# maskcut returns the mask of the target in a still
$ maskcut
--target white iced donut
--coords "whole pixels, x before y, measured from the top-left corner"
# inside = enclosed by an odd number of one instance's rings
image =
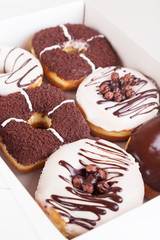
[[[142,204],[144,195],[144,184],[139,170],[139,166],[132,156],[118,146],[105,140],[101,140],[83,139],[69,144],[63,145],[60,149],[50,156],[46,163],[40,178],[37,190],[35,194],[36,200],[44,211],[64,235],[69,238],[75,237],[104,223],[113,218],[118,216],[123,213]],[[77,188],[76,182],[73,181],[78,177],[79,179],[83,178],[82,188]],[[89,188],[91,184],[95,191],[89,192],[86,191],[85,187]],[[105,188],[103,191],[102,182]],[[93,182],[94,178],[96,178],[96,182]]]
[[[93,73],[88,76],[80,85],[77,91],[76,97],[78,104],[80,108],[84,114],[93,133],[98,136],[110,140],[124,140],[130,136],[131,130],[150,119],[157,115],[159,106],[159,93],[154,83],[150,80],[140,73],[134,70],[127,68],[119,67],[113,67],[102,68],[97,70]]]
[[[40,86],[42,82],[43,70],[40,63],[38,59],[35,58],[32,54],[25,50],[17,47],[3,46],[2,44],[0,47],[0,96],[4,96],[9,94],[12,93],[20,91],[23,88],[28,88],[33,87]]]

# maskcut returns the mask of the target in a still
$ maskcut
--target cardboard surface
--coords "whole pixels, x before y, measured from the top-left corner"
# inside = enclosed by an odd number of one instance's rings
[[[46,215],[43,212],[38,205],[28,193],[25,188],[18,179],[18,176],[14,175],[12,172],[2,159],[0,156],[0,174],[1,178],[0,179],[1,182],[0,191],[0,239],[7,240],[12,239],[21,240],[22,238],[25,240],[33,239],[36,240],[53,240],[53,237],[60,240],[66,240],[59,231],[53,225],[48,219]],[[29,184],[32,185],[32,183]]]
[[[111,0],[87,0],[86,3],[90,3],[93,6],[97,8],[105,14],[108,20],[109,20],[136,43],[142,47],[146,51],[160,63],[160,50],[159,46],[160,38],[159,24],[160,8],[160,0],[140,0],[142,1],[136,0],[132,1],[122,0],[121,1],[115,0],[109,1]]]
[[[73,0],[57,0],[59,1],[49,0],[44,1],[38,0],[29,0],[25,1],[17,0],[1,0],[0,3],[0,20],[5,19],[9,19],[14,17],[21,16],[39,11],[46,9],[47,11],[51,8],[55,8],[59,6],[66,5],[70,5],[70,2],[73,6]],[[74,0],[74,2],[77,6],[78,2],[83,2],[80,0]],[[68,11],[68,7],[66,6],[66,11]]]
[[[60,233],[52,224],[38,206],[33,199],[36,188],[42,168],[29,173],[20,173],[9,164],[1,153],[2,158],[0,162],[0,222],[2,222],[0,230],[0,236],[3,240],[16,239],[21,239],[23,233],[27,230],[27,235],[23,234],[23,239],[39,239],[45,240],[56,239],[61,240],[65,239]],[[31,4],[30,0],[24,5],[18,0],[10,1],[10,5],[11,9],[16,11],[7,10],[9,0],[0,2],[0,10],[2,14],[0,16],[0,30],[3,34],[0,40],[0,44],[24,47],[29,50],[31,45],[31,38],[35,32],[44,28],[67,22],[76,23],[82,23],[84,15],[84,2],[81,0],[67,0],[53,1],[49,0],[43,1],[38,1],[38,7],[36,8],[37,0]],[[159,81],[160,72],[159,70],[160,64],[154,54],[145,50],[142,43],[137,43],[135,38],[133,39],[130,32],[125,26],[124,18],[120,11],[122,5],[118,5],[115,11],[115,1],[111,2],[108,0],[85,0],[85,19],[84,23],[106,35],[109,40],[118,54],[123,65],[134,68]],[[142,207],[133,210],[97,228],[77,238],[82,240],[86,239],[91,240],[105,237],[114,240],[128,240],[151,239],[151,237],[155,239],[158,235],[158,213],[160,209],[160,197],[145,203]],[[75,94],[68,92],[67,94],[72,98]],[[15,2],[20,4],[18,9],[14,4]],[[7,220],[10,213],[11,213],[9,220]],[[123,148],[126,143],[122,143]],[[107,16],[107,8],[109,12]],[[123,26],[126,28],[124,32]],[[130,14],[127,11],[127,16]],[[123,3],[127,2],[123,0]],[[11,229],[9,233],[8,229]]]
[[[31,48],[31,40],[33,35],[38,31],[44,28],[55,26],[61,24],[65,22],[76,23],[82,23],[83,19],[84,9],[84,5],[83,1],[79,0],[74,1],[72,0],[64,0],[59,2],[64,4],[55,5],[55,7],[51,7],[54,5],[53,3],[50,8],[46,5],[45,9],[37,10],[36,12],[28,11],[26,10],[24,15],[20,15],[16,17],[8,18],[4,19],[4,17],[0,22],[0,32],[3,33],[3,37],[0,38],[0,45],[4,45],[17,46],[30,50]],[[25,4],[22,8],[25,9]],[[2,12],[2,9],[0,4],[0,8]],[[18,2],[18,0],[15,1]]]
[[[93,0],[85,0],[85,24],[89,25],[94,28],[105,34],[112,44],[118,55],[123,66],[129,67],[137,70],[157,81],[160,85],[160,73],[159,69],[160,63],[160,56],[159,41],[156,40],[160,38],[160,33],[158,24],[160,20],[157,20],[157,11],[160,11],[159,2],[156,5],[152,6],[153,1],[149,0],[147,1],[143,0],[139,2],[138,0],[134,1],[128,1],[124,0],[120,1],[116,0],[112,1],[106,0],[107,1],[99,0],[101,1]],[[149,6],[153,8],[153,10],[148,17],[148,12],[145,7]],[[139,18],[135,18],[138,16],[135,14],[138,14]],[[148,21],[151,24],[147,25]],[[158,53],[159,58],[156,57]],[[140,21],[141,18],[144,21]],[[159,12],[158,19],[160,15]],[[142,32],[139,34],[140,30]],[[148,34],[146,38],[147,32]]]

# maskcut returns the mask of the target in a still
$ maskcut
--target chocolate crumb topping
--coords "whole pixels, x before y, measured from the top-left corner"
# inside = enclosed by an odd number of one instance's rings
[[[64,101],[68,99],[67,98],[63,91],[49,84],[47,84],[42,86],[31,89],[25,90],[32,105],[33,110],[31,111],[28,106],[27,102],[25,98],[20,92],[14,93],[4,97],[0,97],[0,136],[2,139],[2,143],[6,146],[7,150],[12,157],[16,159],[17,162],[23,165],[27,165],[34,164],[46,158],[55,151],[63,144],[75,141],[84,138],[90,138],[90,132],[86,122],[84,118],[78,109],[73,102],[69,102],[58,107],[53,113],[49,114],[49,112],[58,106]],[[28,121],[35,113],[40,113],[48,116],[51,120],[51,126],[47,129],[35,128],[31,126]],[[4,126],[1,125],[10,118],[14,118]],[[23,122],[17,122],[16,119],[21,119]],[[52,132],[52,129],[57,132],[57,135]]]
[[[93,64],[95,68],[108,66],[115,65],[117,57],[108,40],[104,37],[96,37],[101,35],[96,31],[87,26],[80,24],[68,24],[63,25],[66,27],[69,34],[72,40],[70,40],[66,37],[63,31],[62,27],[58,26],[44,29],[36,33],[33,38],[32,43],[35,53],[48,68],[49,70],[54,72],[60,77],[66,80],[75,80],[82,79],[89,75],[92,71],[90,64],[84,59],[80,55],[81,51],[77,50],[75,55],[74,51],[68,52],[64,49],[64,45],[70,43],[72,47],[72,42],[85,43],[86,47],[82,52]],[[55,48],[45,51],[43,49],[50,47],[59,45],[59,48]],[[44,51],[42,55],[41,54],[42,51]]]

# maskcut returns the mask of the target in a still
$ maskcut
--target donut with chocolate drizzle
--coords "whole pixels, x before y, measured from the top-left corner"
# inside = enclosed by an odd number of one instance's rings
[[[144,190],[144,184],[139,169],[139,165],[135,162],[134,158],[122,149],[114,144],[100,139],[99,140],[83,139],[70,144],[63,145],[60,149],[50,156],[46,163],[39,181],[35,196],[37,201],[45,212],[62,233],[67,237],[70,238],[77,236],[100,225],[132,208],[139,206],[143,202]]]
[[[86,119],[91,130],[94,134],[98,136],[109,140],[116,141],[122,141],[127,139],[130,135],[132,130],[141,124],[154,117],[158,114],[159,108],[159,91],[154,83],[150,80],[140,73],[134,70],[122,67],[113,66],[102,69],[98,69],[84,80],[80,85],[77,91],[76,95],[76,99],[79,106]]]
[[[29,52],[21,48],[2,45],[0,47],[0,96],[5,96],[11,93],[17,92],[25,88],[33,88],[41,85],[42,81],[43,74],[43,70],[41,65],[39,61]]]

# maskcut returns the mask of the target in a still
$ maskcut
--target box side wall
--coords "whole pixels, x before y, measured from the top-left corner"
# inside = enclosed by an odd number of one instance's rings
[[[49,221],[47,217],[34,200],[19,181],[17,178],[3,161],[0,156],[0,177],[1,175],[0,194],[1,198],[0,203],[3,204],[0,208],[0,222],[3,218],[3,225],[1,229],[1,236],[5,236],[5,239],[15,239],[19,240],[22,239],[22,234],[24,240],[32,239],[37,240],[50,240],[55,239],[64,240],[66,239],[53,224]],[[34,174],[31,179],[34,180]],[[5,231],[10,228],[9,232]]]
[[[31,44],[31,39],[34,33],[46,27],[55,26],[55,25],[68,22],[73,23],[83,23],[83,1],[75,2],[70,4],[55,8],[38,12],[33,14],[26,15],[12,19],[7,19],[0,22],[0,31],[4,33],[3,37],[0,38],[0,44],[6,44],[14,46],[19,46],[30,50]],[[159,76],[158,73],[159,64],[150,56],[145,52],[115,26],[108,20],[105,14],[105,8],[104,12],[98,11],[97,6],[90,5],[86,1],[85,16],[85,21],[84,23],[105,34],[120,57],[123,65],[134,68],[141,71],[145,74],[151,76],[156,79]],[[28,217],[34,224],[34,219],[37,220],[43,218],[40,214],[42,213],[38,214],[39,210],[35,205],[30,197],[25,193],[28,199],[29,200],[25,200],[28,206],[25,210]],[[18,184],[14,178],[15,186],[11,185],[14,189],[14,194],[19,198],[19,202],[23,197],[23,191],[24,189],[19,190],[21,187],[16,185]],[[40,230],[42,239],[45,239],[45,232],[52,227],[48,226],[49,223],[46,218],[46,225]],[[92,240],[94,237],[94,230],[89,233],[93,235]],[[85,239],[85,235],[80,237],[81,239]],[[20,192],[22,193],[17,193],[16,187]],[[31,216],[32,206],[34,210]],[[35,222],[35,230],[38,226]],[[103,228],[106,228],[106,225],[103,225]],[[11,181],[13,184],[13,180],[11,177]],[[52,237],[52,232],[49,236]],[[99,232],[97,235],[97,238],[99,236]],[[29,24],[30,21],[33,24]],[[92,239],[89,236],[88,239]],[[22,202],[20,204],[24,205]],[[46,226],[46,230],[44,230]]]
[[[5,19],[0,21],[0,33],[1,31],[0,45],[5,45],[16,46],[24,48],[28,50],[30,50],[31,46],[31,40],[33,35],[38,31],[44,28],[51,27],[61,24],[64,24],[68,22],[71,23],[82,23],[83,21],[84,7],[84,2],[81,0],[77,1],[73,1],[67,4],[60,5],[53,8],[48,9],[28,14],[22,16],[18,16],[10,19]]]
[[[24,15],[25,14],[34,13],[38,11],[46,9],[47,10],[55,7],[64,5],[69,4],[72,2],[82,2],[82,0],[57,0],[59,1],[52,0],[30,0],[24,1],[18,0],[1,0],[0,3],[0,9],[2,9],[0,16],[0,20],[11,18]]]
[[[98,2],[94,1],[96,3],[92,5],[91,1],[90,1],[85,0],[85,8],[84,23],[104,34],[108,39],[119,57],[120,61],[120,62],[123,66],[135,69],[139,71],[153,79],[160,85],[160,73],[159,69],[160,67],[160,63],[157,61],[150,55],[140,46],[136,43],[123,32],[116,26],[107,18],[107,10],[105,5],[104,3],[104,8],[100,10],[98,8]]]

